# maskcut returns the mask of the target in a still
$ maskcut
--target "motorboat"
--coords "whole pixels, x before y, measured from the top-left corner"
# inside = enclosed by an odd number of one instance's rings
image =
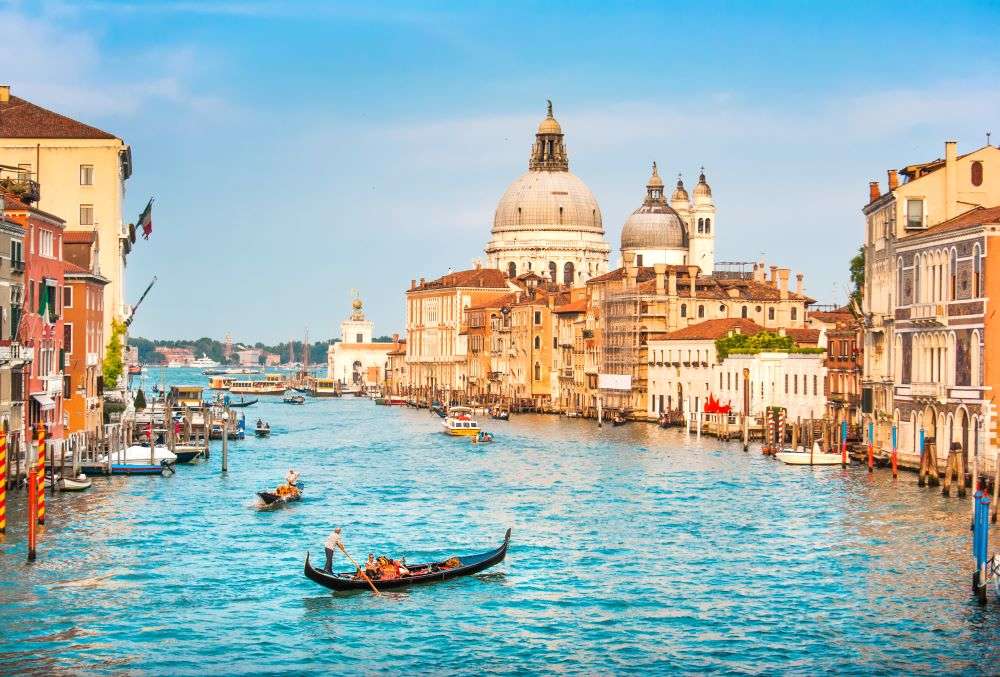
[[[69,492],[75,492],[87,490],[92,486],[92,481],[85,473],[81,473],[75,477],[60,477],[56,483],[60,491]]]
[[[204,355],[191,361],[188,366],[190,367],[208,369],[218,367],[219,363]]]
[[[780,461],[789,465],[817,465],[828,466],[841,465],[843,461],[842,453],[825,453],[821,450],[818,442],[814,443],[811,453],[805,450],[801,447],[794,449],[786,448],[774,455]]]
[[[286,404],[301,405],[305,404],[305,397],[301,395],[290,393],[292,392],[287,392],[281,401]]]
[[[442,422],[444,429],[444,433],[451,436],[478,436],[480,429],[478,423],[472,418],[473,410],[468,407],[451,407],[448,413]]]
[[[269,423],[261,421],[260,420],[255,428],[255,433],[256,437],[260,438],[269,437],[271,430]]]

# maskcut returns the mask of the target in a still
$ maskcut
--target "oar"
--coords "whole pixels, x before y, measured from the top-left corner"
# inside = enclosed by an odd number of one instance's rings
[[[342,543],[338,543],[338,546],[348,559],[355,565],[358,572],[370,586],[373,592],[377,595],[381,594],[364,571],[351,556],[346,550]]]

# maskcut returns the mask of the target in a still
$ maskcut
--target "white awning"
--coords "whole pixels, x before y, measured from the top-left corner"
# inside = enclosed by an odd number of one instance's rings
[[[55,401],[47,394],[41,393],[43,394],[33,394],[32,398],[39,404],[42,411],[47,411],[55,409]]]

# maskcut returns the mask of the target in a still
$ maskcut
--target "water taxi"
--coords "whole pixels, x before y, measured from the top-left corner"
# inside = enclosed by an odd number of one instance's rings
[[[228,390],[235,379],[226,376],[216,375],[209,378],[209,388],[213,390]]]
[[[266,380],[235,380],[230,383],[229,391],[234,394],[244,394],[267,395],[272,394],[279,395],[284,393],[285,389],[284,384]]]
[[[197,408],[203,406],[203,388],[199,386],[178,385],[171,388],[171,398],[177,407]]]
[[[478,436],[480,430],[477,422],[472,418],[473,410],[468,407],[451,407],[447,415],[442,422],[445,434],[453,436]]]
[[[219,363],[210,358],[206,355],[203,356],[191,361],[188,366],[194,368],[214,368],[219,366]]]
[[[314,383],[314,387],[312,391],[313,396],[318,397],[341,397],[341,392],[335,379],[315,379]]]

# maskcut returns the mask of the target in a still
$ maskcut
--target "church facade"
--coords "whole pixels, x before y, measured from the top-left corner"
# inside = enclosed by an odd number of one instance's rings
[[[361,299],[357,297],[352,303],[352,311],[349,317],[341,322],[340,341],[329,345],[327,356],[327,378],[336,380],[346,391],[373,388],[380,386],[384,380],[388,359],[388,354],[397,347],[392,343],[373,342],[374,323],[366,318]]]

